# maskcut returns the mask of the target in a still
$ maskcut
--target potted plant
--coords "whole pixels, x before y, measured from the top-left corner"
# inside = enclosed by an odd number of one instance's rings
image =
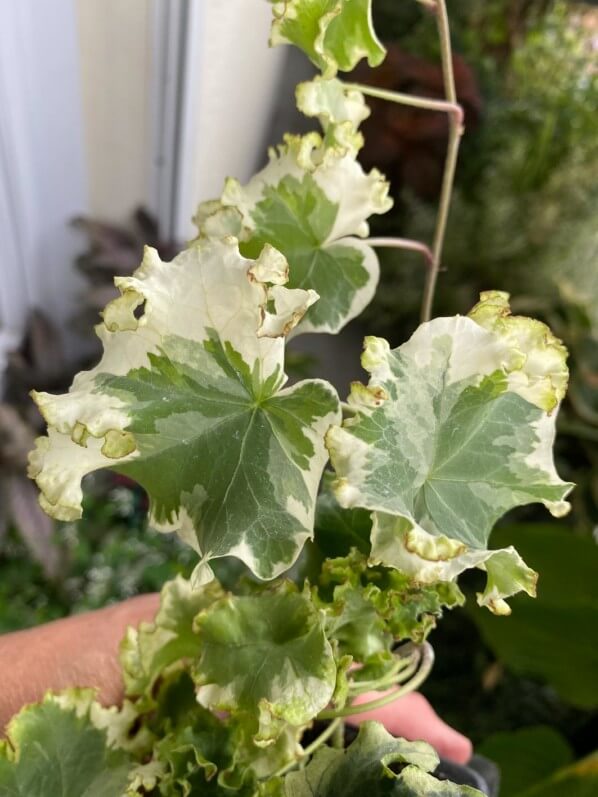
[[[148,492],[152,525],[165,532],[176,532],[199,553],[192,579],[166,583],[156,621],[128,631],[120,652],[127,697],[121,707],[101,708],[92,690],[72,689],[25,709],[12,722],[0,754],[0,793],[51,797],[40,783],[60,783],[60,797],[87,795],[361,795],[475,795],[476,789],[436,779],[437,755],[427,744],[394,738],[379,724],[366,722],[345,750],[343,719],[396,699],[421,685],[432,665],[432,650],[426,639],[442,611],[464,601],[455,579],[466,569],[480,568],[488,579],[477,600],[495,614],[509,614],[507,599],[518,591],[535,592],[536,576],[512,547],[490,550],[488,540],[494,521],[514,506],[539,501],[557,516],[565,513],[570,485],[559,480],[552,459],[555,417],[567,383],[566,350],[543,323],[510,315],[507,294],[489,290],[468,315],[430,320],[461,127],[461,113],[455,97],[445,0],[425,0],[438,22],[448,99],[397,98],[448,113],[451,132],[436,235],[431,248],[414,241],[368,239],[368,216],[388,210],[387,183],[376,170],[366,175],[355,159],[362,140],[357,125],[367,114],[362,92],[334,77],[364,56],[374,65],[385,55],[371,27],[369,0],[292,0],[274,4],[273,43],[292,42],[302,47],[323,73],[296,90],[300,110],[321,120],[323,135],[287,136],[264,169],[245,186],[229,179],[221,197],[198,208],[198,238],[168,264],[149,248],[136,274],[115,280],[121,296],[109,303],[97,331],[105,352],[96,368],[78,375],[67,395],[33,394],[49,426],[30,457],[30,473],[40,487],[42,508],[60,520],[81,516],[81,480],[88,472],[107,467],[138,481]],[[355,383],[345,403],[326,380],[307,380],[285,387],[284,356],[287,337],[314,331],[337,332],[364,308],[374,293],[378,272],[375,245],[401,246],[421,250],[427,271],[421,325],[407,342],[393,350],[384,339],[366,337],[362,364],[370,376],[368,384]],[[357,707],[356,697],[375,688],[384,696]],[[231,575],[230,561],[241,562],[242,577]]]

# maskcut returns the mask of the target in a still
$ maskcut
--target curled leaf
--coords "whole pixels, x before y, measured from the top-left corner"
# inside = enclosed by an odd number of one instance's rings
[[[511,360],[505,366],[509,380],[510,388],[534,404],[549,412],[556,408],[565,395],[569,374],[566,364],[567,350],[560,340],[554,336],[549,327],[537,320],[519,316],[512,316],[509,305],[509,294],[498,291],[488,291],[481,294],[480,301],[470,312],[468,316],[481,326],[491,331],[505,343]]]
[[[357,739],[345,750],[323,748],[318,751],[308,765],[302,771],[289,773],[285,780],[285,797],[335,797],[340,794],[402,797],[481,797],[480,792],[470,787],[456,785],[446,781],[440,781],[428,773],[437,767],[438,758],[434,750],[426,742],[417,741],[413,742],[391,736],[378,722],[364,722],[360,727]]]
[[[165,584],[162,590],[160,608],[154,621],[141,623],[138,628],[129,627],[121,644],[120,659],[124,677],[126,694],[132,697],[143,697],[151,699],[152,690],[156,681],[169,666],[175,665],[184,659],[192,660],[198,656],[201,648],[198,635],[193,631],[193,622],[196,615],[222,596],[222,591],[215,582],[195,590],[189,582],[179,576]]]
[[[372,25],[371,0],[281,0],[273,3],[274,20],[272,26],[270,42],[272,46],[285,43],[292,43],[304,51],[316,66],[324,72],[325,77],[333,77],[338,70],[351,71],[362,58],[366,58],[371,67],[379,65],[387,52],[377,38]]]
[[[371,375],[369,386],[355,385],[349,399],[356,413],[340,427],[332,427],[326,439],[337,476],[335,491],[341,505],[362,507],[393,517],[397,522],[378,517],[372,541],[372,559],[395,567],[410,560],[409,572],[431,571],[428,564],[416,567],[410,557],[410,546],[422,564],[439,559],[452,562],[445,569],[452,579],[460,570],[483,563],[491,578],[481,601],[504,613],[503,596],[520,587],[532,592],[532,577],[521,561],[505,555],[492,560],[486,547],[493,524],[511,508],[539,500],[557,517],[569,510],[564,499],[573,486],[558,478],[552,456],[556,413],[546,411],[548,393],[556,402],[561,394],[565,351],[543,368],[539,393],[526,375],[543,344],[534,333],[525,338],[523,320],[517,320],[519,332],[516,336],[485,329],[470,317],[440,318],[421,326],[408,342],[393,351],[383,339],[367,338],[362,363]],[[475,316],[490,312],[482,299]],[[431,579],[443,578],[437,567]]]
[[[463,544],[458,541],[432,535],[420,528],[410,528],[404,519],[381,513],[375,513],[372,534],[372,559],[391,565],[421,584],[434,584],[438,582],[451,582],[467,569],[478,568],[487,572],[487,583],[484,591],[477,596],[478,604],[486,607],[495,614],[510,614],[510,609],[505,599],[521,591],[533,597],[536,593],[537,573],[527,566],[521,557],[513,547],[496,550],[477,549]]]
[[[274,593],[264,593],[256,597],[225,597],[200,614],[196,620],[196,627],[201,643],[201,651],[194,678],[199,687],[198,699],[204,706],[259,717],[255,740],[265,744],[276,738],[287,723],[296,727],[309,723],[330,701],[335,687],[336,669],[332,650],[324,632],[323,619],[307,595],[284,588]]]
[[[369,235],[367,220],[371,214],[387,212],[392,203],[388,196],[388,184],[376,169],[366,174],[348,147],[327,146],[317,134],[312,133],[302,137],[288,136],[278,150],[270,150],[270,163],[244,186],[234,179],[227,180],[220,200],[201,204],[195,219],[201,237],[221,236],[234,227],[243,255],[255,257],[267,243],[283,253],[290,265],[288,287],[316,291],[320,299],[298,324],[296,332],[336,332],[360,313],[373,297],[379,276],[378,259],[372,248],[358,238]]]
[[[317,117],[324,131],[324,146],[329,147],[337,147],[355,155],[363,144],[363,136],[357,131],[360,125],[371,113],[365,102],[364,97],[359,91],[348,88],[340,81],[334,78],[326,80],[318,76],[313,80],[299,84],[296,90],[297,106],[302,113],[309,117]]]
[[[203,556],[195,581],[210,580],[209,559],[231,554],[242,560],[261,578],[272,578],[290,566],[312,533],[316,491],[327,457],[322,435],[339,416],[338,399],[330,384],[318,380],[304,381],[284,390],[284,337],[317,297],[315,292],[284,288],[288,269],[283,255],[266,245],[254,261],[240,256],[235,238],[215,241],[202,240],[165,264],[154,250],[147,249],[141,268],[131,277],[116,279],[122,295],[107,306],[97,332],[104,345],[103,360],[92,370],[78,374],[68,395],[33,394],[49,426],[48,437],[40,438],[30,458],[30,474],[42,489],[41,504],[50,515],[67,520],[81,516],[81,478],[91,471],[108,466],[137,480],[150,495],[153,524],[162,531],[175,530]]]

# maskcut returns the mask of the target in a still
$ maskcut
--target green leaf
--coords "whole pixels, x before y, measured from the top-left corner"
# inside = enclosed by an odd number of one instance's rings
[[[74,711],[78,718],[88,718],[96,728],[106,733],[106,743],[109,748],[124,750],[130,753],[143,756],[151,749],[153,738],[151,732],[140,721],[140,704],[125,700],[121,706],[103,707],[97,700],[97,690],[90,688],[70,688],[57,693],[48,693],[47,699],[66,711]]]
[[[390,652],[393,640],[384,620],[364,594],[364,590],[349,583],[345,583],[334,588],[333,603],[329,605],[327,615],[327,637],[339,642],[339,651],[341,655],[349,655],[357,662],[367,664],[369,660],[377,654]]]
[[[547,779],[525,791],[517,797],[594,797],[598,791],[598,752],[597,752],[565,768],[558,771]]]
[[[332,474],[325,473],[323,481],[323,487],[317,498],[315,522],[315,531],[314,540],[320,550],[328,557],[346,556],[353,547],[367,555],[370,550],[370,536],[372,524],[370,511],[361,509],[347,509],[340,506],[332,490]]]
[[[318,598],[327,618],[327,637],[338,641],[341,655],[349,655],[366,666],[359,671],[359,675],[369,677],[368,665],[379,667],[381,653],[383,661],[391,665],[396,660],[390,655],[394,643],[409,640],[421,645],[435,625],[437,618],[441,616],[443,607],[451,608],[464,602],[464,597],[456,584],[442,582],[431,585],[414,585],[409,578],[396,570],[380,567],[369,567],[365,556],[355,550],[347,557],[326,560],[323,565],[317,592]]]
[[[194,618],[203,610],[224,594],[216,583],[195,590],[188,581],[179,576],[162,587],[160,608],[153,623],[141,623],[139,628],[129,627],[121,644],[120,659],[124,677],[126,694],[137,697],[142,696],[150,697],[155,682],[170,665],[178,665],[182,659],[197,659],[201,649],[200,639],[193,629]]]
[[[151,497],[153,524],[163,531],[175,530],[203,556],[194,580],[201,582],[211,578],[208,560],[232,554],[243,561],[262,579],[271,579],[292,565],[306,539],[312,536],[317,487],[327,458],[322,435],[339,416],[337,395],[328,383],[312,379],[284,389],[284,336],[316,297],[313,292],[283,288],[288,268],[281,254],[266,246],[256,262],[240,257],[235,239],[201,242],[179,254],[171,263],[163,263],[154,250],[147,249],[141,268],[131,277],[116,279],[122,296],[107,306],[98,333],[104,344],[104,356],[94,370],[78,374],[68,395],[34,394],[49,427],[48,437],[38,439],[29,470],[42,490],[41,505],[57,518],[72,519],[81,515],[81,476],[93,470],[109,466],[138,480]]]
[[[396,797],[450,797],[481,797],[480,792],[470,787],[456,786],[446,781],[442,782],[427,773],[437,767],[438,759],[432,748],[424,742],[411,742],[391,736],[379,723],[365,722],[360,727],[358,736],[346,751],[324,748],[318,750],[308,766],[301,771],[288,774],[285,780],[285,797],[337,797],[341,795],[367,795],[371,797],[381,797],[385,795]]]
[[[376,37],[372,24],[371,0],[283,0],[273,4],[274,17],[270,42],[272,46],[285,43],[292,43],[304,51],[316,66],[324,72],[325,77],[333,77],[338,70],[351,71],[362,58],[366,58],[371,67],[379,65],[385,57],[386,51]]]
[[[254,258],[267,243],[282,252],[289,262],[289,288],[314,289],[320,298],[307,312],[295,332],[336,332],[360,313],[373,297],[379,276],[378,258],[372,248],[358,238],[369,234],[367,219],[372,213],[385,213],[393,205],[388,196],[388,184],[376,169],[366,175],[352,152],[340,146],[327,147],[318,134],[312,133],[302,137],[286,135],[284,144],[270,153],[270,163],[244,186],[234,179],[227,179],[220,201],[201,204],[195,219],[201,236],[221,236],[230,230],[232,214],[236,214],[237,226],[233,233],[241,240],[241,253]]]
[[[49,695],[42,703],[24,708],[9,724],[7,733],[10,744],[0,748],[0,796],[5,797],[104,797],[124,794],[134,767],[126,753],[108,748],[105,731],[99,730],[86,714],[79,716],[74,709],[64,709]]]
[[[256,741],[275,739],[286,722],[295,727],[309,723],[329,702],[334,691],[336,671],[332,649],[324,634],[323,618],[308,597],[293,591],[290,585],[283,585],[277,592],[248,597],[227,596],[197,616],[196,626],[201,642],[201,652],[194,676],[199,688],[198,699],[204,706],[214,709],[246,713],[258,718]]]
[[[197,705],[194,712],[182,726],[176,728],[158,741],[154,753],[156,760],[164,764],[165,770],[161,783],[162,794],[193,794],[195,789],[199,793],[220,794],[219,782],[222,773],[228,773],[232,766],[233,756],[232,736],[225,723]]]
[[[573,752],[567,740],[553,728],[546,726],[533,726],[510,732],[495,733],[476,748],[476,752],[489,758],[499,766],[501,777],[501,797],[516,797],[528,788],[550,776],[559,769],[571,763],[573,759]]]
[[[451,580],[468,567],[480,567],[488,571],[488,584],[478,601],[498,613],[509,613],[504,598],[522,589],[533,595],[536,578],[513,549],[487,551],[489,534],[496,520],[511,508],[538,501],[559,517],[570,509],[564,499],[573,486],[560,480],[553,464],[552,447],[555,431],[555,405],[561,396],[565,353],[562,347],[546,356],[544,345],[551,332],[544,326],[544,336],[538,335],[538,322],[529,322],[532,332],[526,336],[523,320],[517,319],[517,334],[505,335],[504,329],[488,331],[470,318],[439,318],[420,326],[409,341],[393,351],[382,338],[366,338],[363,366],[372,375],[368,387],[355,383],[349,399],[356,415],[328,432],[327,443],[337,475],[335,489],[340,505],[375,510],[371,559],[397,568],[424,582]],[[475,310],[477,317],[483,314],[486,300],[495,307],[495,294],[485,294]],[[551,405],[551,414],[542,408]]]
[[[510,538],[540,574],[538,598],[533,602],[518,598],[513,601],[514,615],[507,624],[471,607],[471,613],[486,643],[503,663],[518,674],[539,678],[549,683],[563,699],[577,706],[589,709],[598,707],[598,690],[596,679],[598,663],[598,549],[592,538],[575,534],[571,529],[552,525],[520,524],[497,529],[494,536],[499,545]]]

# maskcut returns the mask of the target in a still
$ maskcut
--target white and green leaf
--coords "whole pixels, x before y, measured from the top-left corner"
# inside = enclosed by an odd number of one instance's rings
[[[48,437],[40,438],[30,458],[30,473],[40,486],[42,508],[61,520],[81,516],[81,478],[97,468],[111,467],[137,480],[150,495],[152,523],[162,531],[176,530],[203,557],[195,581],[210,579],[209,559],[229,555],[242,559],[260,578],[273,578],[293,564],[305,540],[312,536],[316,493],[327,455],[322,436],[339,417],[338,397],[330,384],[319,380],[304,381],[284,390],[284,337],[318,296],[312,291],[286,289],[287,263],[280,253],[266,245],[255,262],[241,256],[234,238],[199,242],[165,264],[154,250],[147,248],[142,267],[132,276],[115,280],[122,295],[107,306],[97,332],[104,345],[104,355],[94,370],[79,373],[67,395],[33,394],[49,426]]]
[[[522,590],[534,598],[536,594],[537,573],[527,566],[513,546],[498,550],[478,549],[442,535],[438,536],[428,533],[420,527],[414,527],[404,518],[378,512],[374,514],[372,533],[372,561],[381,562],[396,568],[421,584],[434,584],[438,582],[452,582],[465,570],[476,568],[486,571],[487,579],[485,589],[477,595],[478,605],[486,607],[495,614],[506,615],[512,612],[505,600]]]
[[[336,78],[326,79],[317,76],[315,79],[299,84],[296,90],[297,107],[305,116],[318,118],[324,132],[324,146],[329,147],[336,147],[349,153],[355,155],[363,145],[363,137],[359,130],[360,123],[370,116],[370,111],[361,92],[348,87]]]
[[[358,238],[367,237],[369,230],[367,220],[371,214],[385,212],[393,205],[388,196],[388,184],[376,169],[366,174],[355,158],[355,152],[341,146],[328,146],[315,132],[302,137],[287,136],[283,145],[270,152],[270,163],[244,186],[234,179],[227,180],[221,199],[201,204],[195,219],[201,237],[218,237],[231,232],[241,240],[240,249],[245,256],[256,257],[267,243],[283,253],[289,264],[289,287],[316,291],[320,298],[316,305],[311,306],[294,332],[337,332],[350,320],[358,315],[373,298],[379,275],[378,259],[373,249]]]
[[[437,767],[439,760],[433,748],[421,741],[409,741],[391,736],[380,723],[364,722],[355,741],[345,750],[320,748],[305,769],[287,775],[285,779],[285,797],[335,797],[342,794],[399,797],[481,797],[480,791],[467,786],[458,786],[446,781],[440,781],[428,773]]]
[[[112,749],[108,746],[106,732],[96,727],[87,711],[78,710],[74,707],[63,707],[49,694],[42,703],[26,707],[12,719],[7,729],[8,743],[0,743],[0,796],[5,797],[101,797],[108,795],[124,795],[129,785],[137,776],[135,764],[124,751]]]
[[[308,724],[329,702],[333,694],[336,680],[336,669],[333,652],[325,634],[323,617],[307,595],[299,594],[288,586],[284,586],[276,592],[244,597],[227,596],[197,616],[195,626],[201,642],[201,651],[194,678],[198,686],[198,700],[207,708],[234,712],[257,718],[255,741],[266,743],[277,737],[287,724],[297,727]]]
[[[273,5],[274,20],[272,25],[270,42],[272,46],[289,43],[301,48],[317,67],[321,69],[325,77],[333,77],[338,70],[351,71],[362,58],[367,58],[369,66],[379,66],[387,52],[376,36],[372,22],[371,0],[274,0]]]
[[[481,294],[480,301],[469,314],[479,325],[491,331],[505,343],[511,359],[506,366],[510,388],[534,404],[549,412],[558,407],[566,392],[569,374],[566,364],[567,350],[546,325],[539,321],[524,317],[511,315],[508,294],[500,291],[488,291]]]
[[[476,319],[490,315],[497,294],[486,294],[475,309],[473,318],[441,318],[422,325],[408,342],[393,351],[383,339],[367,338],[362,363],[372,376],[368,387],[355,383],[349,401],[356,415],[329,431],[327,441],[337,476],[335,488],[340,505],[364,507],[377,512],[372,540],[372,560],[400,568],[427,582],[454,577],[469,566],[484,566],[490,581],[480,601],[502,613],[507,611],[503,598],[522,588],[533,593],[533,576],[513,551],[487,552],[488,539],[494,523],[510,508],[534,502],[543,502],[553,515],[562,516],[569,508],[564,499],[573,486],[559,479],[552,457],[556,411],[564,389],[566,351],[536,322],[519,319],[484,328]]]
[[[198,634],[193,631],[193,623],[196,616],[224,594],[216,581],[194,590],[190,583],[179,576],[164,585],[161,594],[160,608],[153,622],[142,622],[138,628],[129,627],[121,644],[120,657],[126,694],[137,699],[151,697],[154,684],[169,667],[178,665],[182,660],[193,660],[199,656],[201,645]]]

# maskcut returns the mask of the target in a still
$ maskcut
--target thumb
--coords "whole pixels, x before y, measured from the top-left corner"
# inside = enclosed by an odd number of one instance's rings
[[[443,721],[436,713],[426,698],[418,693],[411,693],[384,707],[351,716],[346,721],[352,725],[358,725],[367,720],[375,720],[382,723],[390,733],[411,740],[423,740],[432,745],[439,754],[459,764],[466,764],[472,756],[472,744],[470,740]],[[372,701],[389,692],[368,692],[355,699],[355,705]]]

